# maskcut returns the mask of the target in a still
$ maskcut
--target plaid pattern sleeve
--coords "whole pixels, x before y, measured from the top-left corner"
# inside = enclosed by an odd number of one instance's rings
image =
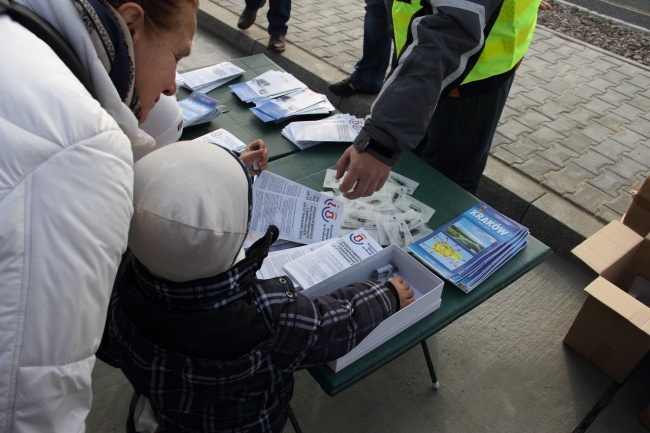
[[[286,304],[280,314],[278,326],[278,336],[273,356],[278,368],[285,371],[293,371],[337,359],[351,350],[379,324],[397,310],[396,300],[389,288],[377,281],[369,280],[338,289],[329,295],[311,300],[303,295],[296,295],[296,302]]]

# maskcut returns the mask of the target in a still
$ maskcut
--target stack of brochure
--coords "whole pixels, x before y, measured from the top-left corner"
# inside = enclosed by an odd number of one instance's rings
[[[341,219],[341,233],[344,234],[362,227],[380,244],[384,246],[394,244],[402,248],[433,232],[426,224],[436,211],[412,196],[419,183],[391,170],[386,182],[382,188],[371,196],[350,200],[343,197],[339,189],[340,181],[335,178],[336,171],[332,169],[327,169],[323,186],[332,189],[331,194],[344,205],[343,215]]]
[[[214,131],[199,137],[193,141],[206,141],[215,144],[232,151],[241,154],[246,148],[246,144],[233,135],[233,134],[222,128],[221,128]]]
[[[470,292],[517,253],[527,245],[528,229],[481,202],[423,238],[407,247],[425,264],[466,293]]]
[[[264,122],[268,122],[272,121],[277,123],[299,115],[324,114],[328,113],[334,110],[334,106],[330,103],[325,95],[316,93],[309,89],[300,89],[286,95],[275,98],[267,98],[256,100],[256,107],[250,108],[253,113]]]
[[[218,64],[180,74],[181,82],[183,86],[191,90],[203,93],[207,93],[212,90],[244,74],[244,70],[229,62],[223,62]]]
[[[217,106],[219,102],[200,92],[192,92],[188,97],[178,102],[181,108],[184,121],[184,126],[187,127],[208,122],[215,118],[221,114]]]
[[[282,135],[288,139],[302,150],[324,142],[353,142],[364,124],[364,120],[348,114],[337,114],[318,121],[302,121],[289,123],[282,131]]]
[[[292,75],[286,72],[270,70],[253,79],[243,83],[239,83],[229,86],[230,90],[243,101],[248,103],[256,101],[263,98],[274,98],[288,94],[299,89],[305,89],[308,87]]]
[[[325,114],[335,110],[325,95],[315,93],[291,74],[279,71],[272,70],[266,72],[254,79],[243,83],[238,83],[230,86],[230,90],[243,101],[249,103],[253,102],[257,105],[250,110],[264,122],[280,122],[297,115],[316,114]]]

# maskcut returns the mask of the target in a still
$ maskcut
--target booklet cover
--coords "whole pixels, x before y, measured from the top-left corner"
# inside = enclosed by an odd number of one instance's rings
[[[449,281],[467,293],[473,289],[517,253],[525,247],[528,234],[528,229],[481,202],[465,212],[408,247],[421,261]]]

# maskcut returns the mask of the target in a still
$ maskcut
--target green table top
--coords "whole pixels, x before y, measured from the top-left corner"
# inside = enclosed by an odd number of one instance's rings
[[[333,372],[326,364],[309,369],[310,373],[328,395],[332,396],[346,389],[363,378],[404,353],[482,303],[539,264],[551,254],[551,250],[545,245],[530,235],[527,246],[475,289],[468,294],[448,283],[444,285],[441,305],[439,309],[337,373]],[[412,196],[437,210],[428,223],[431,228],[436,228],[473,206],[478,200],[411,153],[405,153],[400,157],[393,170],[421,183]],[[269,166],[270,171],[314,189],[321,192],[326,169],[334,166],[346,146],[338,144],[322,144],[315,147],[293,154],[272,162]]]
[[[212,98],[218,100],[220,105],[225,105],[229,107],[230,111],[223,113],[210,122],[185,128],[182,135],[181,140],[192,140],[220,128],[225,129],[242,141],[247,144],[258,138],[263,139],[268,149],[270,161],[298,152],[299,148],[281,135],[281,129],[289,122],[299,120],[313,120],[319,116],[302,116],[276,124],[272,122],[266,123],[259,119],[249,110],[254,104],[245,103],[230,91],[229,86],[233,84],[248,81],[269,70],[283,70],[263,54],[259,54],[230,61],[246,71],[243,75],[206,94]],[[185,99],[191,92],[184,88],[180,88],[177,96],[178,100]]]

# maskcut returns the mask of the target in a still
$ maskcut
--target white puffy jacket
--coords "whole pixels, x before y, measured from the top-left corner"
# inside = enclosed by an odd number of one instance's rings
[[[131,145],[153,144],[151,138],[140,130],[136,119],[121,100],[96,55],[88,33],[71,1],[64,0],[19,0],[52,23],[71,44],[92,77],[99,100],[93,99],[78,80],[46,44],[4,14],[0,20],[0,433],[45,432],[79,432],[85,430],[84,421],[92,405],[91,373],[104,326],[108,300],[121,254],[126,249],[129,224],[132,213],[132,192],[133,178]]]

